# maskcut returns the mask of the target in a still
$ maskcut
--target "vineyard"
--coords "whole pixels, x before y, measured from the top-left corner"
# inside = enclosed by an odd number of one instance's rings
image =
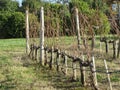
[[[35,2],[26,0],[23,0],[21,8],[22,13],[24,13],[23,18],[25,22],[25,26],[21,25],[21,29],[26,29],[21,32],[16,28],[18,31],[14,31],[14,28],[11,28],[11,32],[10,30],[7,37],[11,37],[26,36],[26,38],[22,39],[1,39],[0,42],[0,79],[1,77],[0,84],[0,89],[4,90],[14,90],[18,89],[23,90],[119,90],[120,86],[120,26],[120,19],[119,21],[120,15],[120,7],[118,6],[115,12],[108,8],[111,4],[111,2],[118,5],[118,1],[114,2],[107,0],[109,1],[89,0],[91,1],[85,0],[74,0],[58,1],[60,0],[54,2],[50,1],[39,1],[35,0]],[[6,31],[9,28],[5,27]],[[14,34],[13,36],[13,32],[17,32]],[[4,31],[5,36],[6,35]],[[14,16],[14,15],[9,18]]]
[[[50,70],[56,70],[59,74],[59,72],[63,73],[65,77],[69,77],[71,82],[77,82],[79,81],[82,85],[86,87],[87,86],[92,88],[93,89],[97,90],[103,88],[101,87],[112,90],[113,86],[112,87],[110,75],[118,80],[118,82],[114,84],[116,90],[119,88],[119,77],[118,77],[120,72],[119,68],[119,62],[120,46],[120,40],[118,36],[117,35],[107,36],[106,37],[96,36],[92,33],[94,33],[91,27],[84,19],[86,20],[85,17],[81,17],[84,18],[83,21],[87,23],[84,28],[88,27],[90,31],[87,31],[91,34],[87,35],[82,29],[81,31],[82,25],[78,23],[82,21],[79,21],[78,9],[77,8],[73,8],[76,10],[74,12],[76,20],[76,35],[65,37],[66,32],[64,33],[63,31],[63,35],[65,36],[59,35],[59,33],[55,31],[54,32],[54,27],[52,31],[48,31],[47,29],[47,33],[51,33],[51,36],[49,36],[45,37],[44,24],[44,10],[42,6],[41,11],[41,17],[40,21],[41,25],[41,30],[39,35],[40,39],[40,45],[37,43],[38,39],[32,37],[31,36],[31,41],[29,57],[37,62],[39,60],[40,65],[42,65],[46,67],[49,67]],[[111,62],[116,61],[113,66],[112,67],[112,63],[108,68],[108,66],[106,62],[106,59],[108,63]],[[106,81],[107,84],[108,82],[108,86],[106,88],[103,84],[103,87],[101,83]],[[113,68],[114,65],[117,66],[118,66],[117,68]],[[54,22],[55,21],[51,21],[48,25]],[[101,66],[99,63],[103,63],[102,64]],[[98,63],[98,64],[97,66],[96,63]],[[29,40],[28,37],[27,40]],[[35,39],[36,39],[36,43],[35,40]],[[33,40],[34,38],[34,42]]]

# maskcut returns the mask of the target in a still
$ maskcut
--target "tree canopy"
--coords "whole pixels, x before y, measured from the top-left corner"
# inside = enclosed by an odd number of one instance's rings
[[[17,10],[19,6],[19,3],[17,1],[9,0],[0,0],[0,11],[9,11],[13,12]]]
[[[52,0],[51,4],[48,0],[24,0],[22,1],[22,5],[20,8],[18,2],[15,1],[17,0],[0,0],[0,27],[1,35],[3,35],[2,38],[21,37],[25,37],[24,32],[25,34],[25,10],[28,9],[30,14],[31,19],[32,18],[34,17],[36,24],[37,28],[39,29],[38,23],[40,23],[39,16],[40,18],[40,7],[43,6],[45,11],[45,24],[46,30],[45,34],[50,36],[50,34],[52,31],[57,30],[54,32],[59,33],[57,32],[62,33],[62,32],[67,33],[67,31],[69,31],[69,35],[74,35],[75,27],[74,15],[73,8],[76,7],[79,9],[79,15],[81,22],[80,20],[80,24],[84,26],[84,30],[88,30],[88,27],[91,26],[94,31],[95,34],[105,34],[109,33],[110,28],[110,24],[106,15],[107,12],[109,12],[108,5],[109,7],[108,3],[113,2],[109,0],[105,1],[107,0]],[[84,22],[84,23],[82,22],[86,19],[88,23]],[[98,25],[99,29],[96,29],[96,28]],[[51,32],[49,33],[47,31],[47,30]],[[59,34],[61,35],[63,34]],[[84,17],[86,18],[83,18]]]

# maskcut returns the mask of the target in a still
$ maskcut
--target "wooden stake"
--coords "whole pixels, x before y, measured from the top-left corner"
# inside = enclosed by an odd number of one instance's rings
[[[31,59],[34,59],[34,48],[32,44],[32,48],[31,51],[32,49],[31,55]]]
[[[40,20],[41,25],[40,36],[40,64],[44,65],[44,8],[42,6],[41,8],[40,17],[41,15]]]
[[[35,50],[35,59],[37,62],[37,47]]]
[[[80,62],[80,68],[81,78],[81,82],[84,87],[86,85],[85,78],[85,66],[84,68]],[[84,62],[84,56],[82,54],[82,59]]]
[[[58,72],[60,68],[59,67],[61,58],[60,51],[61,50],[58,50],[56,63],[57,65],[57,70]]]
[[[80,37],[80,33],[79,20],[78,10],[79,9],[75,8],[75,11],[76,15],[75,13],[76,17],[76,23],[77,35],[78,45],[78,49],[80,49],[80,41],[81,41]]]
[[[94,57],[92,57],[93,65],[93,70],[94,78],[95,86],[97,87],[98,86],[97,82],[96,69],[95,65],[95,61]]]
[[[107,75],[110,88],[110,90],[112,90],[112,87],[110,77],[108,70],[107,64],[105,59],[104,62],[104,63],[106,70]]]
[[[47,65],[48,59],[47,61],[48,57],[48,53],[46,49],[45,51],[45,66]]]
[[[106,51],[107,55],[109,51],[107,50],[109,50],[108,47],[108,43],[106,39],[105,43]]]
[[[101,53],[101,48],[102,46],[100,41],[100,43],[100,51]]]
[[[73,80],[77,80],[76,73],[76,63],[72,62],[73,72]]]
[[[27,9],[26,12],[26,52],[28,55],[30,51],[29,40],[29,13]]]
[[[50,69],[52,69],[53,61],[54,57],[53,59],[54,55],[53,53],[55,52],[53,52],[54,50],[52,46],[51,56],[49,65]]]
[[[119,58],[120,52],[120,37],[119,40],[118,47],[117,58]]]
[[[65,74],[67,75],[68,66],[67,63],[67,56],[65,54],[64,60],[65,58]],[[64,52],[66,53],[66,51]]]
[[[118,9],[119,17],[118,15],[119,21],[119,27],[120,25],[120,5],[118,3]]]
[[[91,61],[89,65],[90,65],[91,76],[90,80],[91,78],[91,83],[93,86],[94,90],[99,90],[96,84],[96,77],[95,79],[96,75],[95,77],[95,71],[93,63],[94,65],[94,60],[92,64]],[[92,61],[94,59],[92,56]],[[89,57],[89,59],[90,59],[90,58]]]
[[[118,45],[118,41],[115,41],[115,56],[117,59],[117,55]]]
[[[113,43],[113,58],[116,58],[116,49],[115,40]]]
[[[91,49],[94,50],[95,44],[95,37],[93,35],[91,43]]]

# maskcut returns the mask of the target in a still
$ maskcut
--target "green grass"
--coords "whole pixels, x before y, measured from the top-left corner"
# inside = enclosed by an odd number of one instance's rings
[[[71,81],[71,77],[69,74],[69,77],[62,75],[64,74],[60,72],[58,73],[54,70],[56,69],[51,70],[50,71],[48,67],[43,67],[38,65],[36,62],[36,61],[31,60],[25,53],[25,39],[1,39],[0,42],[0,90],[40,90],[56,90],[54,89],[61,90],[67,90],[65,89],[74,90],[89,90],[92,88],[86,87],[84,88],[81,84],[79,80],[79,78],[77,81],[73,82]],[[60,46],[61,45],[66,46],[63,48],[68,48],[68,46],[72,46],[72,45],[76,44],[76,37],[63,37],[59,39],[61,40],[56,39],[52,40],[53,39],[45,39],[49,41],[45,42],[47,45],[47,43],[51,46],[56,44]],[[98,82],[100,83],[101,87],[104,87],[104,83],[108,83],[106,74],[97,73]],[[113,69],[115,68],[119,68],[119,62],[117,59],[116,61],[114,60],[111,61],[107,59],[107,63],[109,68]],[[104,66],[103,59],[102,61],[99,57],[101,54],[97,57],[99,58],[95,58],[96,65],[96,69],[101,68],[101,69],[105,69]],[[120,80],[119,74],[113,74],[109,76],[111,76],[111,80],[113,84],[115,83],[119,84]],[[98,50],[99,45],[98,41],[99,37],[97,37],[97,43],[96,47]],[[106,55],[105,55],[105,56],[109,57]],[[90,73],[85,73],[88,74]],[[87,74],[86,77],[88,76]]]
[[[16,89],[21,86],[27,83],[30,84],[34,79],[33,67],[28,67],[30,68],[23,67],[23,63],[21,63],[20,59],[23,55],[25,52],[24,53],[25,47],[25,40],[23,39],[3,39],[1,40],[0,41],[0,79],[1,77],[0,82],[0,88],[1,90]]]
[[[77,82],[69,82],[67,77],[61,77],[64,76],[60,73],[61,74],[56,73],[56,71],[50,71],[47,67],[43,67],[39,66],[36,62],[29,59],[25,53],[25,39],[1,39],[0,42],[0,90],[55,90],[55,87],[58,90],[64,90],[69,88],[70,89],[74,89],[87,90],[87,88],[85,88],[81,87],[81,83]],[[68,82],[67,84],[65,83]]]

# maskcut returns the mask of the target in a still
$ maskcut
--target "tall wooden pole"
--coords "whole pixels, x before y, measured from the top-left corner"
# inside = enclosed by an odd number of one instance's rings
[[[44,8],[42,7],[41,6],[40,17],[41,15],[40,20],[41,27],[40,34],[40,64],[44,65]]]
[[[76,23],[77,35],[78,45],[78,49],[80,49],[80,33],[79,20],[78,9],[76,7],[75,10],[76,19]]]
[[[26,12],[26,52],[28,55],[30,51],[29,40],[29,13],[27,9]]]

